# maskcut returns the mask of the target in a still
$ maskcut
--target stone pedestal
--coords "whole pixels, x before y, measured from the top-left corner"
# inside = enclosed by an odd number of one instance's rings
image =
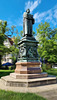
[[[24,74],[30,74],[41,73],[40,62],[17,62],[16,65],[15,73]]]
[[[42,73],[42,71],[40,67],[40,62],[17,62],[16,65],[15,73],[11,73],[10,76],[17,79],[30,79],[37,78],[46,77],[47,75],[47,73]]]
[[[14,76],[14,78],[10,76],[5,76],[1,78],[2,81],[4,85],[14,87],[32,87],[46,85],[51,84],[55,84],[56,82],[56,77],[51,76],[39,78],[31,79],[16,79]]]
[[[17,62],[39,62],[38,59],[38,54],[37,50],[38,46],[38,41],[36,41],[36,39],[32,36],[33,37],[25,36],[25,38],[24,36],[18,44],[19,46],[19,53]]]
[[[7,86],[15,87],[13,86],[18,87],[31,87],[45,85],[52,84],[56,83],[56,77],[52,76],[47,76],[49,75],[45,72],[42,72],[40,67],[40,63],[38,62],[17,62],[16,64],[16,68],[14,73],[10,73],[10,75],[2,77],[1,78],[2,82]]]

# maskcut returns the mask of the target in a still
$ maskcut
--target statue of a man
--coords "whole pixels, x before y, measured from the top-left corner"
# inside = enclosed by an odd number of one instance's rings
[[[28,8],[25,13],[24,11],[23,20],[23,36],[32,36],[32,25],[34,24],[34,20],[33,15],[30,14],[30,10]]]

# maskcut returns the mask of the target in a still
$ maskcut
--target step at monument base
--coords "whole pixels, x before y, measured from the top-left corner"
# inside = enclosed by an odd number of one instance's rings
[[[14,78],[9,75],[10,76],[7,76],[1,77],[2,82],[7,86],[11,86],[14,87],[12,86],[17,87],[31,87],[38,86],[51,84],[55,84],[56,82],[56,77],[50,76],[42,78],[28,79],[18,79]]]
[[[45,72],[41,73],[37,73],[33,74],[24,74],[14,73],[10,73],[10,76],[17,79],[31,79],[36,78],[47,77],[49,75]]]

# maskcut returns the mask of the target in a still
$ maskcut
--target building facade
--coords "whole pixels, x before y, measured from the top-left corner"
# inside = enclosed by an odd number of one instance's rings
[[[3,56],[2,60],[2,64],[7,63],[7,62],[12,63],[12,58],[11,60],[12,54],[7,54],[7,53]],[[12,47],[13,43],[12,39],[7,37],[8,38],[4,41],[4,45],[9,48],[10,48],[11,45]]]

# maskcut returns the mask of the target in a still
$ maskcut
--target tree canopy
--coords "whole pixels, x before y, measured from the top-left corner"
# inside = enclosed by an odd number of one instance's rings
[[[38,48],[38,52],[40,56],[41,57],[46,59],[44,60],[46,60],[51,63],[56,63],[57,61],[57,28],[51,29],[50,24],[46,22],[44,23],[39,24],[38,28],[36,29],[37,31],[37,38],[39,42]]]
[[[4,43],[5,39],[7,39],[7,38],[12,36],[14,33],[18,33],[18,31],[15,26],[12,25],[10,29],[7,25],[7,21],[0,20],[0,65],[1,67],[1,62],[2,58],[5,53],[10,53],[11,49],[5,46]]]
[[[6,51],[7,48],[5,47],[3,43],[5,39],[5,35],[7,23],[8,22],[0,20],[0,64],[1,66],[1,62],[2,56]]]

